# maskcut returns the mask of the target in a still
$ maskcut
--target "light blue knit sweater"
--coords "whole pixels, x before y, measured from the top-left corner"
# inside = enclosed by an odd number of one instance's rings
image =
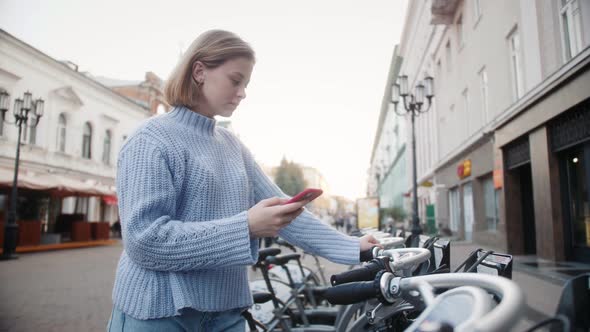
[[[247,210],[262,199],[278,196],[286,197],[263,172],[250,153],[232,133],[215,125],[215,121],[183,107],[175,107],[170,113],[152,118],[140,126],[127,140],[120,152],[118,160],[117,189],[124,247],[117,269],[113,295],[114,304],[125,313],[137,319],[168,317],[178,315],[180,309],[189,307],[202,311],[220,311],[251,306],[252,302],[246,268],[257,260],[257,240],[249,237]],[[280,236],[309,252],[317,254],[341,264],[359,264],[359,240],[342,234],[322,223],[312,214],[306,211],[280,232]]]

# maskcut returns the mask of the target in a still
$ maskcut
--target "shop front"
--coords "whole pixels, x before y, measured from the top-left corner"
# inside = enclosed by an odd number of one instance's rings
[[[557,157],[559,164],[560,187],[562,202],[562,209],[564,224],[564,242],[566,258],[577,261],[590,262],[590,123],[590,98],[550,123],[552,148]]]
[[[510,253],[521,255],[535,255],[540,258],[556,261],[567,261],[590,262],[590,88],[590,58],[584,58],[578,64],[563,68],[513,106],[512,116],[495,129],[495,159],[500,162],[504,189],[501,199],[504,207],[500,214],[502,223],[506,224],[506,239]]]
[[[499,218],[501,185],[497,185],[494,180],[493,143],[489,136],[481,136],[483,137],[456,157],[437,169],[435,173],[435,180],[437,188],[437,215],[441,220],[445,220],[447,226],[452,233],[454,237],[479,244],[501,249],[506,247],[504,227]]]
[[[59,244],[65,242],[79,242],[108,239],[110,235],[110,222],[113,212],[116,213],[117,200],[113,189],[107,186],[80,180],[61,174],[48,174],[22,169],[19,172],[18,184],[17,209],[18,239],[17,248]],[[13,170],[0,167],[0,247],[4,240],[4,229],[10,206]],[[100,213],[92,213],[108,219],[95,220],[89,220],[89,200],[100,202],[94,205],[100,208]],[[74,202],[72,211],[68,211],[64,206],[65,201]]]

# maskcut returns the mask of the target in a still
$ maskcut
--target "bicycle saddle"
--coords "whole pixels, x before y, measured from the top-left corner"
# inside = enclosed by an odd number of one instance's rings
[[[258,304],[265,303],[271,300],[272,298],[272,294],[265,292],[253,292],[252,294],[254,303]]]
[[[286,254],[282,255],[276,255],[267,258],[267,262],[270,264],[280,265],[284,265],[287,263],[292,260],[298,259],[300,258],[300,254]]]
[[[258,262],[259,263],[265,260],[269,257],[271,256],[275,256],[281,253],[281,250],[278,248],[266,248],[264,249],[260,249],[258,252],[259,255]]]

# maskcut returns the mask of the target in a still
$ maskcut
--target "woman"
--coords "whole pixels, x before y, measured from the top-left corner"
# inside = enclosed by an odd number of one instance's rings
[[[169,113],[148,120],[129,137],[119,153],[117,183],[124,249],[118,265],[113,295],[114,306],[109,326],[110,331],[244,331],[245,322],[239,313],[253,304],[248,285],[247,266],[256,263],[258,238],[278,235],[303,249],[342,264],[358,264],[360,251],[373,247],[376,242],[373,237],[354,238],[341,234],[323,223],[303,208],[307,201],[283,205],[287,196],[267,178],[250,153],[232,133],[215,125],[214,116],[230,117],[243,98],[256,60],[250,46],[233,33],[215,30],[203,33],[195,40],[172,73],[165,87],[166,100],[173,108]]]

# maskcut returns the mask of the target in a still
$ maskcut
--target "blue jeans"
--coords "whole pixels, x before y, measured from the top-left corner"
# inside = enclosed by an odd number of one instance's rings
[[[242,309],[236,309],[220,312],[203,312],[188,308],[184,309],[181,315],[156,319],[142,320],[136,319],[124,313],[114,306],[112,312],[107,328],[107,332],[131,332],[140,331],[144,332],[177,331],[200,331],[215,332],[219,331],[238,332],[245,332],[245,319],[241,315]]]

